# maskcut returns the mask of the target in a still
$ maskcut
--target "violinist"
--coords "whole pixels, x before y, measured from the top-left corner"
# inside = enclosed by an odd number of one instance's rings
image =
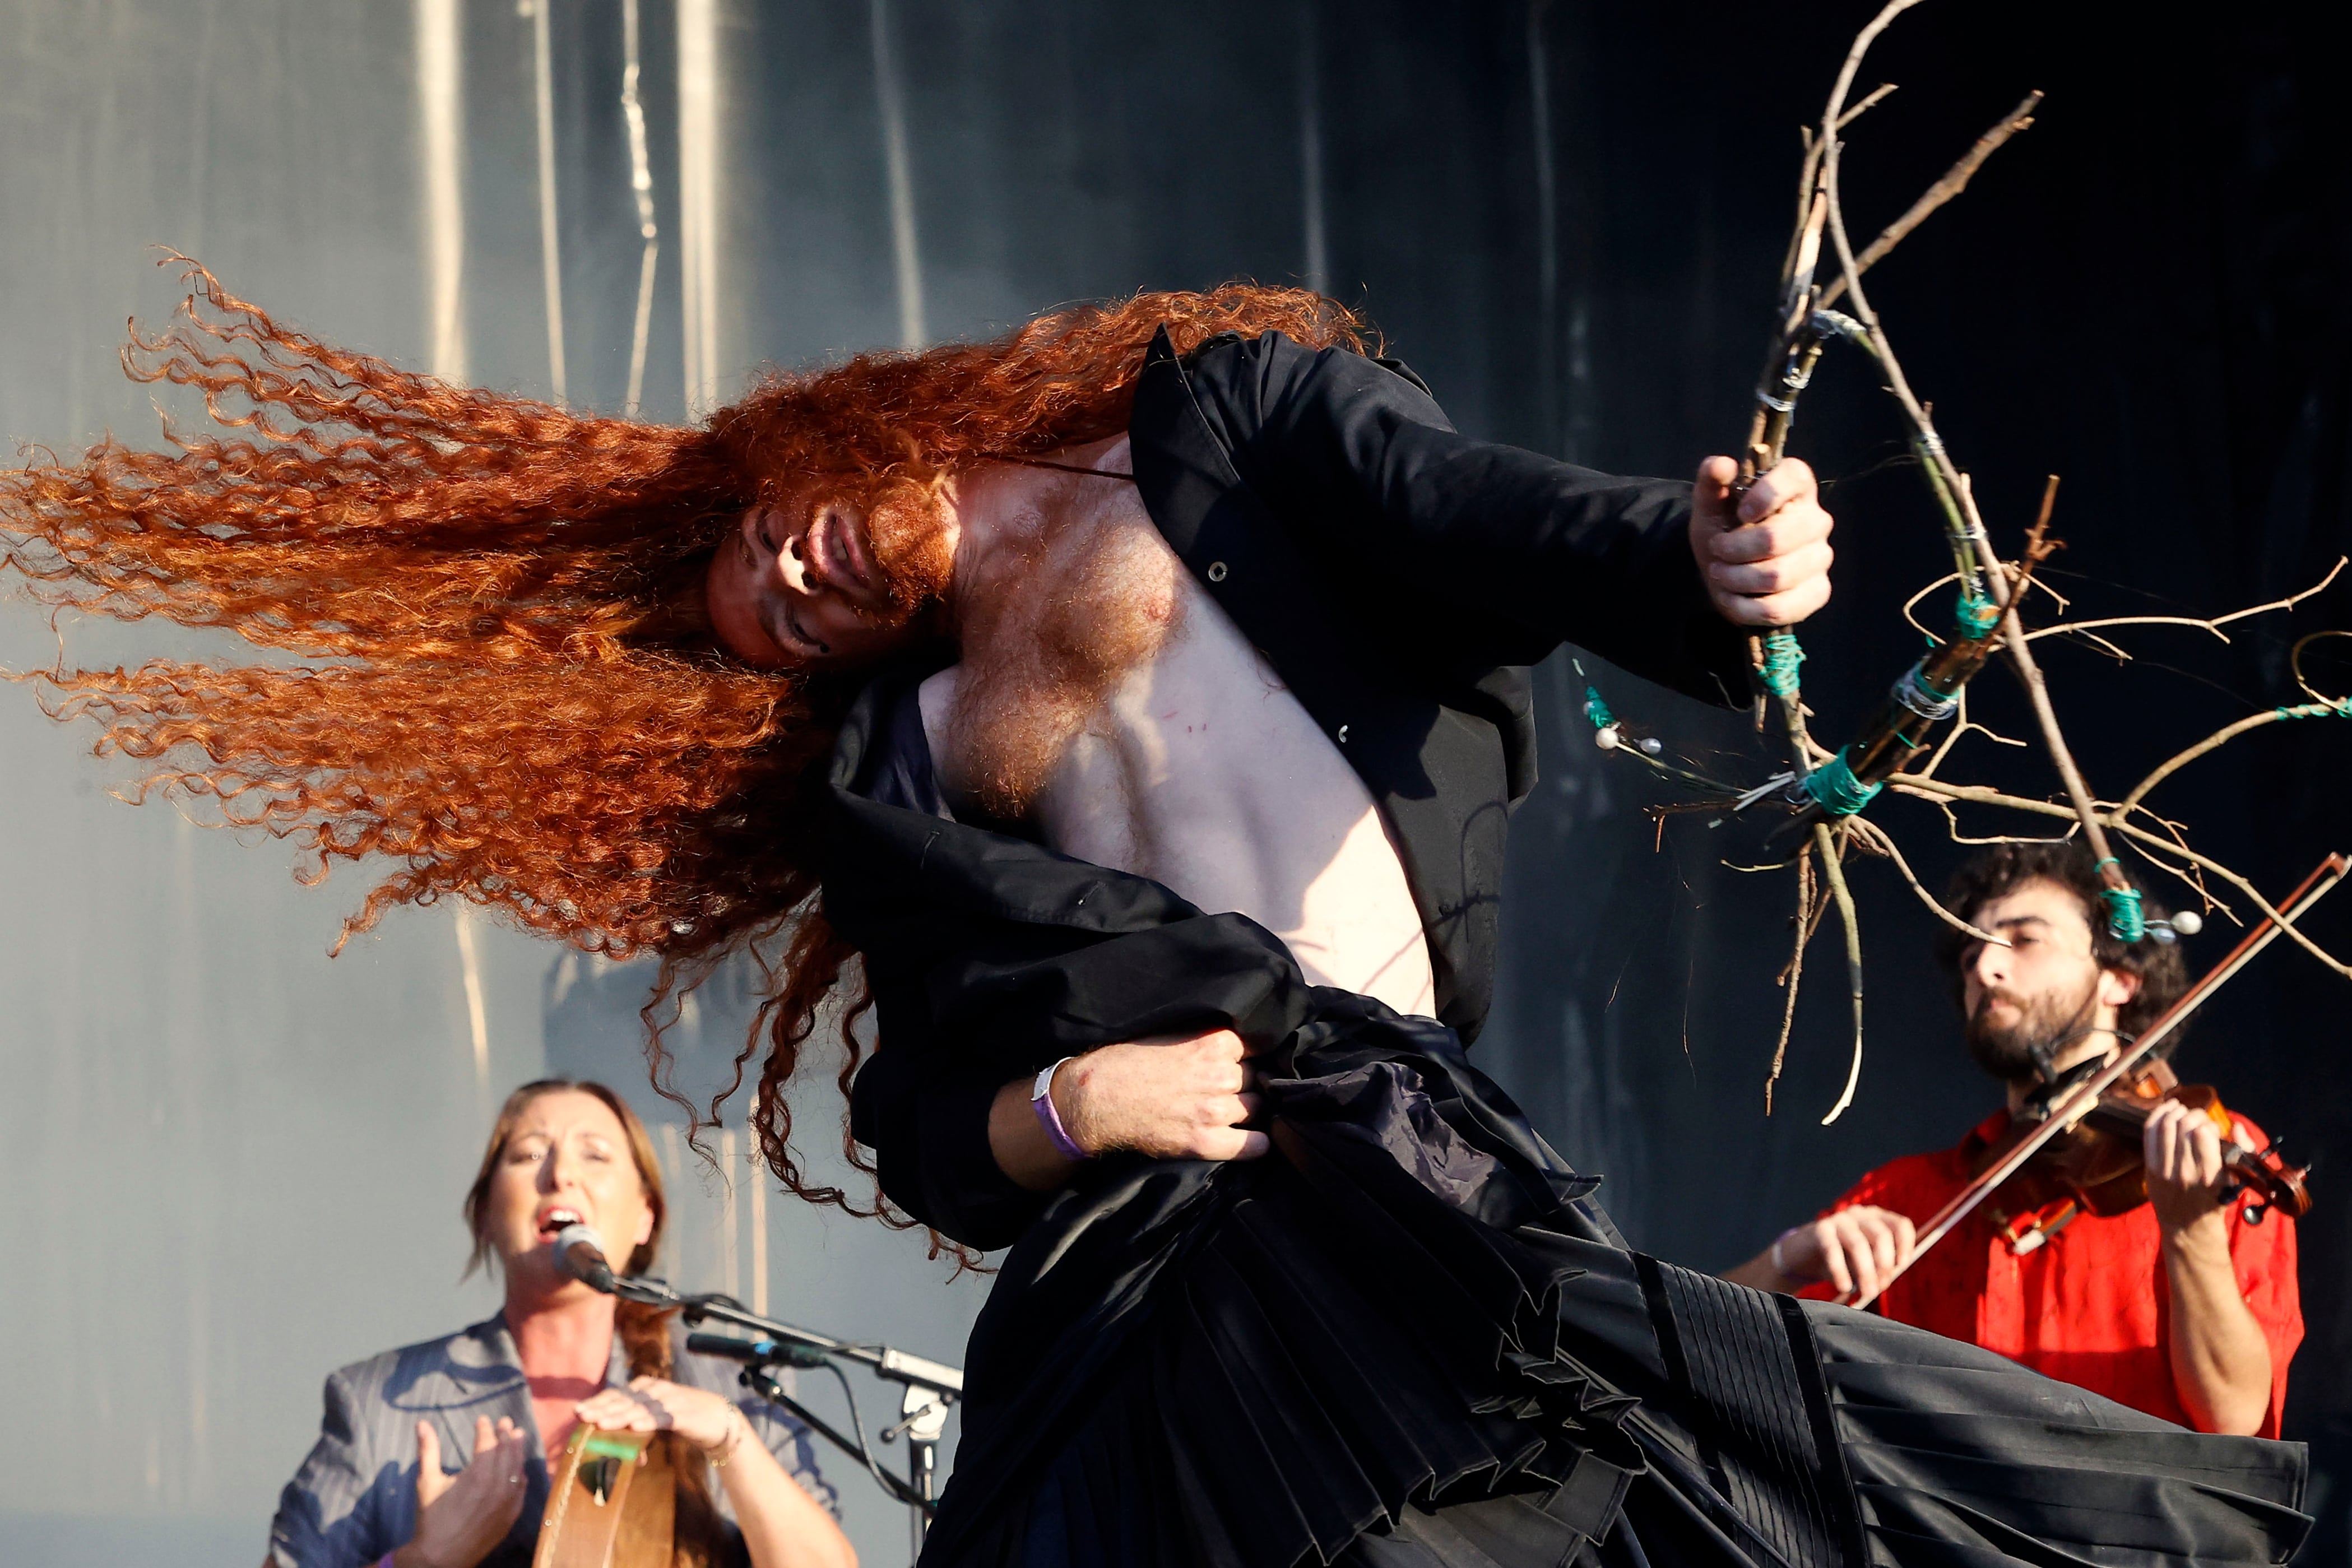
[[[1790,1228],[1726,1279],[1759,1289],[1839,1300],[1876,1296],[1887,1274],[1909,1266],[1878,1300],[1885,1315],[2000,1352],[2035,1370],[2200,1431],[2278,1436],[2289,1361],[2302,1337],[2294,1219],[2224,1172],[2222,1131],[2213,1118],[2172,1100],[2148,1110],[2140,1138],[2147,1200],[2119,1213],[2094,1213],[2072,1197],[2027,1208],[2004,1186],[1936,1247],[1912,1260],[1917,1228],[1988,1163],[1988,1152],[2068,1070],[2113,1058],[2135,1031],[2157,1020],[2186,987],[2179,946],[2148,940],[2127,945],[2109,933],[2092,855],[2069,841],[2000,845],[1962,868],[1945,906],[2010,945],[1999,946],[1953,931],[1938,948],[1964,1015],[1964,1039],[1977,1064],[2006,1086],[2006,1102],[1948,1150],[1902,1157],[1868,1173],[1819,1217]],[[2230,1140],[2252,1151],[2267,1146],[2260,1128],[2233,1116]]]

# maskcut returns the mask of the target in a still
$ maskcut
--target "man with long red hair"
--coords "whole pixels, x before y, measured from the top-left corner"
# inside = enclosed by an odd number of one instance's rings
[[[1528,665],[1570,640],[1657,680],[1726,703],[1748,691],[1748,629],[1802,619],[1828,597],[1829,524],[1804,466],[1788,462],[1736,499],[1722,458],[1689,486],[1603,476],[1458,435],[1409,370],[1372,356],[1354,318],[1309,293],[1240,286],[1058,311],[1001,339],[778,376],[693,429],[610,420],[408,374],[286,330],[202,277],[185,325],[132,344],[132,374],[199,389],[226,433],[33,465],[0,488],[5,559],[50,603],[231,628],[302,664],[50,671],[56,710],[98,720],[102,747],[162,763],[155,779],[333,859],[391,856],[354,928],[397,902],[463,897],[585,947],[662,954],[667,992],[747,948],[767,967],[756,1123],[776,1173],[814,1199],[790,1149],[789,1081],[821,1015],[839,1020],[853,1122],[893,1215],[973,1248],[1011,1247],[971,1346],[964,1435],[925,1561],[953,1563],[1818,1564],[2126,1553],[2136,1562],[2280,1562],[2300,1537],[2301,1457],[2280,1444],[2197,1436],[1917,1330],[1714,1281],[1630,1251],[1576,1177],[1465,1055],[1490,999],[1506,817],[1534,783]]]

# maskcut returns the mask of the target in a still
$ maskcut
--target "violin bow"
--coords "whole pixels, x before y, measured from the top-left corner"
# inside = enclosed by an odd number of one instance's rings
[[[1857,1298],[1851,1305],[1865,1310],[1936,1244],[1947,1237],[1995,1190],[2018,1172],[2038,1150],[2096,1104],[2101,1095],[2143,1062],[2186,1017],[2342,880],[2352,866],[2344,854],[2330,854],[2280,905],[2282,919],[2262,918],[2226,957],[2190,988],[2110,1065],[2080,1085],[2008,1154],[1968,1184],[1923,1226],[1909,1258],[1886,1277],[1876,1291]]]

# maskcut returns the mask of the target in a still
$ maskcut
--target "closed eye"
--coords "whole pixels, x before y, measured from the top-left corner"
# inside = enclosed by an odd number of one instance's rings
[[[785,622],[792,633],[805,646],[814,650],[819,657],[829,657],[832,651],[829,645],[807,631],[793,610],[788,606],[784,612]]]

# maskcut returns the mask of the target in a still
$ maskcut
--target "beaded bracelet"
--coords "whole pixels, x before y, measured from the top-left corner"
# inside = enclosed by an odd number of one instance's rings
[[[748,1431],[748,1421],[738,1408],[730,1406],[734,1418],[730,1425],[730,1436],[717,1452],[705,1453],[713,1468],[722,1468],[729,1463]]]

